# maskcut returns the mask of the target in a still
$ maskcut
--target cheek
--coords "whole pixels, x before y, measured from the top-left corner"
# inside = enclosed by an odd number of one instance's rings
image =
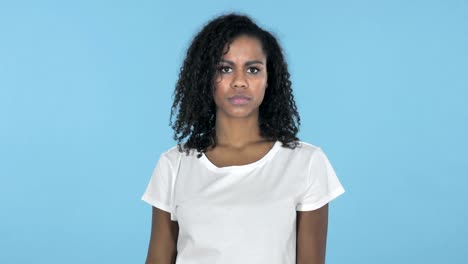
[[[263,75],[257,76],[253,79],[251,80],[254,82],[259,86],[265,87],[266,86],[268,77],[266,73],[261,74]]]
[[[226,83],[222,81],[215,83],[214,87],[213,88],[213,97],[216,104],[218,104],[222,102],[227,93]]]
[[[215,82],[215,86],[214,86],[216,94],[217,93],[224,93],[228,88],[230,86],[229,81],[227,78],[220,78]]]
[[[219,92],[222,88],[222,79],[221,77],[217,77],[214,82],[213,89],[213,97],[216,97]]]

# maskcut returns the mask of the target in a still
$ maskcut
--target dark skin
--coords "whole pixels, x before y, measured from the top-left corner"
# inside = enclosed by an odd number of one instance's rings
[[[177,252],[177,240],[179,229],[177,221],[171,221],[169,213],[153,206],[152,209],[152,223],[150,240],[145,264],[171,264],[175,263]]]
[[[325,262],[326,245],[328,221],[328,204],[327,204],[318,209],[310,211],[297,211],[297,232],[296,259],[296,264],[324,264]]]
[[[267,83],[266,57],[263,51],[261,44],[257,39],[247,36],[238,36],[229,47],[229,52],[224,55],[219,66],[219,71],[215,77],[215,88],[213,96],[217,106],[216,121],[216,137],[217,143],[216,147],[209,147],[205,153],[206,157],[217,167],[222,167],[248,164],[257,161],[267,154],[275,142],[261,137],[258,123],[259,107],[263,99]],[[328,204],[320,208],[312,211],[297,212],[297,264],[325,264],[325,258],[328,216]],[[174,264],[177,254],[178,223],[170,220],[170,214],[153,206],[151,235],[146,264]],[[247,103],[240,105],[234,103],[228,98],[240,94],[250,97]]]

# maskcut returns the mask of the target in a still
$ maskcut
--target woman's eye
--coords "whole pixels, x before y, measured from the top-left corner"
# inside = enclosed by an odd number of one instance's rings
[[[255,74],[259,72],[260,70],[259,69],[255,67],[252,67],[248,69],[249,73],[251,73]]]
[[[229,67],[224,66],[226,67],[219,67],[219,71],[222,73],[227,73],[231,71],[231,68]]]

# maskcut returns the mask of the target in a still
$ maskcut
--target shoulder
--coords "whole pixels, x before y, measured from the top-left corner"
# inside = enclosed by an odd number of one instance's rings
[[[179,147],[177,144],[167,149],[161,154],[161,158],[166,160],[170,162],[171,164],[175,164],[180,161],[181,158],[185,156],[187,156],[184,149],[183,151],[184,143],[181,144],[182,150],[182,151],[179,151]],[[196,149],[191,149],[189,150],[189,154],[188,156],[192,156],[196,155]]]
[[[317,145],[303,141],[298,141],[298,145],[293,149],[291,149],[291,151],[299,155],[302,155],[309,156],[322,151],[321,147]]]
[[[313,160],[315,160],[322,155],[321,154],[322,150],[319,146],[314,144],[302,141],[296,141],[296,147],[281,146],[280,150],[276,157],[278,161],[282,164],[289,167],[298,168],[298,170],[302,170],[304,168],[308,168]]]
[[[314,151],[321,148],[320,147],[320,146],[307,142],[303,141],[298,141],[299,145],[304,149],[307,151]]]
[[[178,150],[178,146],[177,145],[170,147],[171,148],[165,150],[161,155],[161,156],[170,160],[177,158],[179,152]]]

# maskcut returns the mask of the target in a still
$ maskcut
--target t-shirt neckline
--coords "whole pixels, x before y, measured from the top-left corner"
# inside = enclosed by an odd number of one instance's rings
[[[281,146],[281,141],[277,140],[276,140],[272,147],[263,157],[256,161],[248,164],[242,165],[235,165],[222,167],[218,167],[211,162],[206,156],[203,152],[200,160],[206,167],[212,171],[217,172],[242,172],[247,171],[260,166],[262,165],[272,158]]]

